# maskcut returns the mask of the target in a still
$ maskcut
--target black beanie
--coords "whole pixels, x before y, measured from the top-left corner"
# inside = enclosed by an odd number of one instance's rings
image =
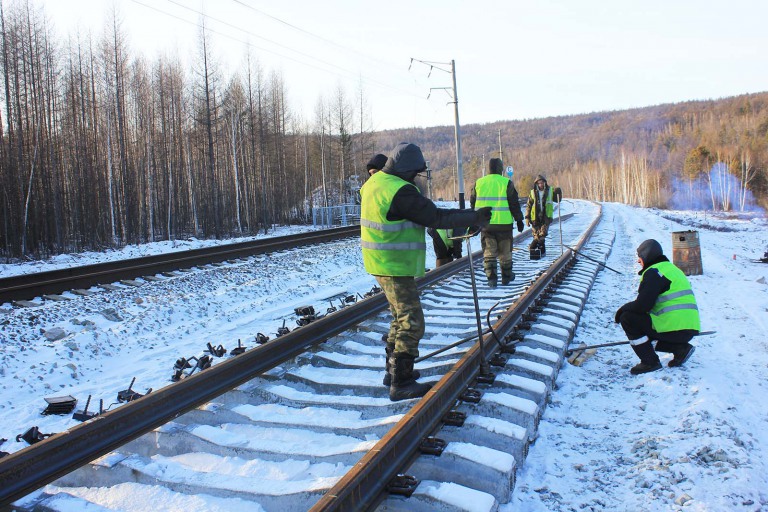
[[[491,158],[489,161],[489,172],[492,174],[502,174],[503,170],[503,164],[501,158]]]
[[[366,165],[366,169],[369,170],[373,169],[380,170],[383,168],[387,160],[387,156],[383,154],[377,154],[372,157]]]
[[[655,239],[649,239],[640,244],[637,249],[637,254],[646,266],[652,262],[653,262],[663,255],[663,251],[661,245]]]

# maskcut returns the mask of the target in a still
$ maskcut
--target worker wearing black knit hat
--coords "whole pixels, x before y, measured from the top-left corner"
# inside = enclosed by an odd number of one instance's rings
[[[700,319],[697,304],[690,284],[684,273],[664,256],[661,245],[656,240],[650,239],[640,244],[637,250],[638,261],[642,267],[639,273],[642,276],[636,299],[621,306],[615,314],[615,322],[620,323],[630,341],[632,348],[641,361],[629,371],[634,375],[646,373],[661,369],[661,364],[656,351],[673,353],[673,359],[668,363],[668,367],[680,367],[690,358],[695,349],[689,342],[700,331]],[[655,349],[651,343],[657,341]]]
[[[481,239],[484,261],[484,267],[489,287],[493,288],[497,287],[497,260],[501,273],[501,285],[508,285],[515,277],[511,252],[512,246],[513,228],[515,224],[519,233],[523,231],[523,214],[520,207],[518,193],[511,180],[502,174],[503,170],[503,164],[501,158],[491,158],[489,162],[489,174],[478,179],[471,191],[470,198],[471,208],[492,207],[491,223],[482,229]]]
[[[369,175],[372,175],[382,169],[385,165],[387,161],[387,156],[383,154],[376,154],[369,160],[366,166]]]

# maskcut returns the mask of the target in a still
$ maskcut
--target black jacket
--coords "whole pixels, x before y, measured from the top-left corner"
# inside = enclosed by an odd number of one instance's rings
[[[394,221],[405,219],[426,227],[439,228],[469,227],[478,223],[478,217],[476,212],[471,210],[451,209],[440,209],[434,203],[419,192],[415,185],[401,187],[394,196],[389,210],[387,214],[387,220]],[[379,172],[388,172],[384,170]]]
[[[625,304],[616,312],[615,321],[618,323],[622,313],[626,311],[638,314],[648,314],[661,294],[669,290],[671,285],[671,281],[659,273],[658,269],[652,268],[643,273],[648,267],[661,262],[669,261],[666,256],[662,255],[657,258],[646,263],[644,267],[639,272],[643,277],[639,286],[636,299]],[[699,332],[695,330],[678,330],[664,333],[664,340],[668,342],[677,343],[683,343],[687,342]],[[657,346],[658,350],[662,349]]]
[[[640,283],[636,299],[623,305],[621,309],[624,311],[631,311],[637,313],[649,313],[659,296],[670,289],[671,281],[662,275],[655,268],[646,271]],[[642,274],[645,269],[660,262],[669,261],[667,257],[662,255],[654,260],[647,263],[639,273]]]

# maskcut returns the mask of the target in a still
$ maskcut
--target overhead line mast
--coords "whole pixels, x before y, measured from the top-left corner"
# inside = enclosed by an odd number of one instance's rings
[[[452,89],[452,95],[453,101],[449,102],[454,104],[455,134],[457,168],[457,180],[459,200],[459,208],[465,209],[465,199],[463,171],[463,159],[461,143],[461,135],[459,117],[457,87],[456,83],[455,60],[451,60],[450,63],[424,61],[418,59],[411,58],[411,65],[415,61],[430,67],[429,76],[434,68],[452,75],[452,88],[446,87],[436,87],[430,88],[430,94],[426,97],[429,98],[432,90],[447,90]],[[450,66],[450,69],[446,69],[440,66]]]

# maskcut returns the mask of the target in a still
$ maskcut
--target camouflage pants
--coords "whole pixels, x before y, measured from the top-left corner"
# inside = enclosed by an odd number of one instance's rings
[[[483,251],[484,263],[484,270],[489,281],[495,281],[497,278],[496,270],[497,266],[497,258],[501,268],[502,278],[508,278],[511,276],[512,264],[512,257],[511,253],[512,243],[512,231],[496,232],[489,232],[483,231],[481,234],[481,243]]]
[[[531,229],[533,236],[533,240],[530,245],[532,249],[538,246],[543,248],[545,245],[545,239],[548,233],[549,223],[544,223],[540,225],[531,224]]]
[[[388,301],[393,318],[390,324],[387,343],[395,346],[395,352],[407,353],[415,357],[419,356],[418,345],[425,332],[425,321],[415,280],[413,277],[374,276],[382,289]]]

